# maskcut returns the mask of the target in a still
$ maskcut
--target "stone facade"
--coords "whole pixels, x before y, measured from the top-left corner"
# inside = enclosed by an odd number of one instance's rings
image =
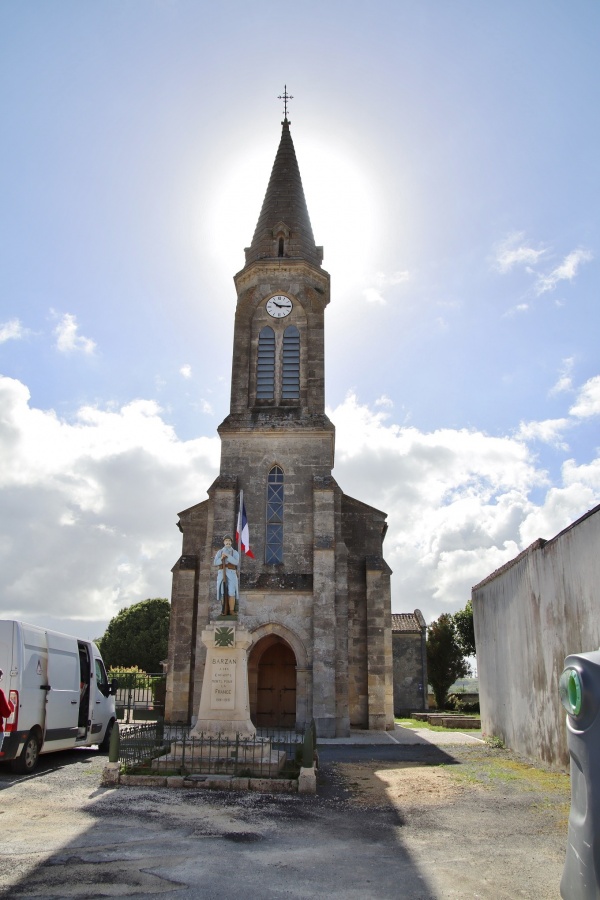
[[[251,247],[246,249],[246,265],[234,278],[237,293],[230,412],[218,429],[221,440],[221,470],[204,501],[178,514],[183,539],[182,554],[173,570],[172,610],[167,683],[167,720],[187,723],[197,711],[204,672],[205,652],[201,631],[219,615],[212,559],[225,534],[235,534],[239,492],[243,491],[254,557],[242,556],[240,580],[239,624],[253,636],[248,658],[251,715],[256,724],[286,724],[301,727],[314,718],[319,736],[346,736],[351,726],[378,729],[393,727],[393,705],[390,570],[383,558],[382,546],[387,527],[385,513],[345,495],[333,477],[335,428],[325,413],[324,378],[324,313],[330,298],[328,273],[321,268],[323,251],[315,245],[287,119]],[[268,503],[270,474],[277,471],[282,487],[282,559],[271,563],[266,536],[274,512]],[[286,351],[288,336],[293,334],[294,348]]]
[[[428,688],[426,644],[426,623],[420,610],[416,609],[413,614],[392,614],[394,712],[396,716],[405,716],[413,712],[426,710],[428,706],[427,692]]]

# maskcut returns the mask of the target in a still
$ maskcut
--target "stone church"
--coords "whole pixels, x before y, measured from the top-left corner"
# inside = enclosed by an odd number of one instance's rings
[[[255,726],[276,725],[301,728],[313,718],[320,737],[347,736],[351,727],[383,730],[393,727],[393,700],[390,571],[381,549],[387,528],[385,513],[343,493],[333,476],[336,429],[325,413],[324,378],[324,318],[330,298],[330,276],[322,267],[323,249],[315,243],[287,116],[252,243],[245,251],[245,265],[234,277],[237,299],[234,333],[230,413],[218,428],[221,441],[220,474],[208,490],[208,498],[179,513],[178,526],[183,536],[182,555],[174,566],[167,683],[167,722],[188,722],[198,712],[206,651],[200,638],[203,629],[220,614],[213,560],[226,535],[235,535],[239,493],[243,491],[254,558],[240,553],[239,624],[253,636],[248,655],[250,714]]]

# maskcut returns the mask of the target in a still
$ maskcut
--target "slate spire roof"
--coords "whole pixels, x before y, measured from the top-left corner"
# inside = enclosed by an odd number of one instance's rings
[[[287,118],[283,121],[281,139],[251,246],[245,250],[247,263],[259,259],[280,257],[302,259],[320,266],[323,256],[322,247],[316,246],[310,221],[298,164]]]

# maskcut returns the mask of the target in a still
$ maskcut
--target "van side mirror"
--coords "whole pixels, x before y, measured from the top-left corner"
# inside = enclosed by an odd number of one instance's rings
[[[116,695],[119,686],[118,683],[117,679],[112,679],[111,683],[110,684],[110,695]]]

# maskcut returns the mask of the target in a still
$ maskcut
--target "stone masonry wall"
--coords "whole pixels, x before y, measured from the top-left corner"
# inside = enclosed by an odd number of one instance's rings
[[[187,722],[193,711],[192,680],[191,674],[194,670],[196,637],[199,564],[199,550],[206,538],[209,502],[205,501],[180,514],[184,529],[183,554],[173,568],[173,582],[171,604],[166,704],[166,716],[170,722]]]
[[[222,438],[222,471],[235,472],[238,477],[239,488],[243,490],[250,529],[251,545],[256,559],[244,559],[244,571],[250,575],[261,573],[313,573],[313,475],[329,475],[332,461],[332,440],[329,434],[300,433],[287,435],[279,433],[270,434],[259,431],[254,434],[228,434]],[[284,474],[284,567],[264,565],[267,485],[269,472],[274,465],[280,465]]]
[[[426,708],[427,686],[424,682],[423,665],[423,645],[424,639],[421,633],[413,633],[401,632],[392,634],[393,652],[394,711],[396,717],[408,714],[412,711],[421,711]]]
[[[300,260],[286,260],[273,269],[272,263],[255,262],[238,274],[235,279],[238,296],[236,316],[232,374],[231,413],[246,416],[249,408],[255,406],[253,374],[255,369],[258,332],[264,323],[276,329],[295,323],[301,332],[301,348],[305,362],[302,373],[302,391],[300,401],[291,405],[300,407],[312,414],[324,412],[324,310],[329,300],[329,274]],[[263,311],[264,300],[275,293],[284,293],[292,299],[294,311],[279,324]],[[266,403],[265,408],[273,408],[274,404]]]

